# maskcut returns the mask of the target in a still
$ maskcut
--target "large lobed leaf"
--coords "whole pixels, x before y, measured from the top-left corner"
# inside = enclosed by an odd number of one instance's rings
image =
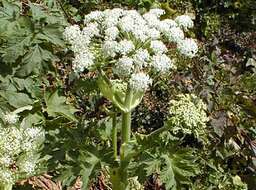
[[[46,107],[46,112],[52,117],[56,117],[60,115],[63,116],[68,119],[73,121],[77,121],[77,120],[74,115],[74,113],[78,110],[71,105],[66,103],[66,98],[63,96],[59,96],[57,89],[55,92],[51,93],[46,93],[45,97]]]

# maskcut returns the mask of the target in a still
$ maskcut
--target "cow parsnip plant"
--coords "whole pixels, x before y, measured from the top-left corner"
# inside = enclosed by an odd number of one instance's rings
[[[33,126],[27,125],[26,119],[19,123],[19,113],[24,111],[32,109],[32,106],[25,106],[27,107],[22,107],[12,112],[7,113],[2,116],[2,123],[0,126],[0,190],[11,190],[16,181],[35,175],[39,161],[39,157],[38,152],[41,146],[44,139],[44,130],[40,127]]]
[[[110,167],[110,174],[113,190],[124,190],[129,188],[129,176],[128,170],[130,161],[138,154],[138,143],[135,147],[134,139],[131,139],[131,113],[141,101],[145,92],[153,82],[153,78],[157,75],[166,75],[175,69],[175,64],[172,59],[174,55],[169,55],[167,45],[173,43],[176,47],[178,52],[185,57],[192,58],[197,55],[198,47],[196,41],[193,39],[185,37],[186,32],[193,27],[193,22],[189,16],[185,15],[176,17],[175,20],[169,19],[161,20],[161,16],[165,14],[165,11],[161,9],[152,9],[148,12],[142,15],[135,10],[125,10],[117,8],[103,11],[94,11],[84,17],[84,27],[73,25],[66,28],[64,34],[65,39],[71,44],[71,49],[74,53],[73,70],[78,74],[86,70],[97,72],[98,87],[103,95],[112,102],[115,108],[113,112],[113,132],[112,136],[113,156],[116,165]],[[117,131],[115,118],[118,113],[122,114],[121,146],[117,147]],[[167,154],[160,159],[167,161],[167,166],[170,165],[171,159]],[[167,126],[151,134],[153,136],[164,130],[168,130]],[[151,135],[147,135],[145,139],[150,139]],[[165,178],[164,182],[168,182],[169,178]],[[173,172],[171,169],[165,172]],[[172,183],[167,186],[172,187]],[[145,137],[139,135],[142,139]],[[180,157],[184,156],[183,152]]]

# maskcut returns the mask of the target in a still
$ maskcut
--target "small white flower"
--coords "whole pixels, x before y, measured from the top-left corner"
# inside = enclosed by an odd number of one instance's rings
[[[135,23],[134,19],[130,16],[126,16],[122,18],[121,18],[119,22],[119,24],[118,24],[122,31],[126,32],[130,32],[133,31],[134,27],[134,23]]]
[[[33,163],[31,163],[27,162],[27,163],[23,165],[23,171],[24,171],[28,174],[32,174],[34,172],[35,168],[35,163],[33,166]]]
[[[102,50],[105,56],[114,57],[116,56],[116,52],[117,54],[119,50],[119,45],[117,41],[110,40],[106,40],[103,44],[102,46]]]
[[[12,159],[9,155],[5,154],[6,155],[1,155],[0,160],[0,165],[5,166],[3,167],[8,167],[12,164],[13,160]]]
[[[34,128],[29,128],[25,129],[24,133],[25,133],[26,136],[32,139],[36,138],[42,135],[42,130],[41,129],[37,127],[32,127]]]
[[[194,24],[190,16],[186,15],[182,15],[177,17],[176,16],[175,20],[179,26],[180,27],[186,31],[191,28],[193,28]]]
[[[25,174],[32,174],[34,170],[37,159],[34,157],[34,153],[36,153],[41,142],[38,137],[45,133],[39,128],[34,128],[36,127],[28,128],[30,127],[24,128],[25,121],[18,127],[10,126],[5,128],[0,126],[0,184],[13,184],[16,180],[26,176]],[[20,108],[14,111],[18,112],[23,109]],[[14,170],[11,166],[16,165],[16,167]]]
[[[124,14],[124,10],[123,10],[119,8],[117,8],[110,10],[106,10],[104,11],[105,15],[105,18],[102,24],[105,28],[108,28],[113,27],[117,25],[119,21],[119,18]]]
[[[1,147],[4,151],[5,152],[9,154],[14,155],[18,154],[20,151],[21,143],[23,136],[22,138],[22,133],[18,128],[14,127],[10,127],[1,130],[4,130],[4,133],[2,133],[6,136],[2,136],[1,139]]]
[[[85,37],[88,36],[91,38],[95,36],[99,36],[99,32],[100,33],[98,26],[100,25],[97,23],[89,23],[85,28],[84,26],[82,33]]]
[[[78,72],[82,72],[86,69],[90,69],[90,68],[94,63],[94,55],[88,51],[86,52],[82,52],[78,54],[77,53],[73,61],[73,68],[75,72],[80,73]]]
[[[175,27],[177,27],[177,24],[174,20],[170,19],[167,19],[160,21],[157,28],[158,28],[158,30],[162,32],[164,34],[165,34],[169,33],[170,29],[170,28]]]
[[[19,118],[20,117],[16,114],[11,112],[6,114],[3,116],[4,121],[9,124],[13,124],[17,123],[17,122]]]
[[[74,25],[66,27],[63,34],[65,39],[70,42],[74,41],[78,38],[77,37],[81,35],[81,33],[80,29],[78,25]]]
[[[89,14],[85,15],[84,22],[84,24],[87,24],[92,21],[101,21],[103,19],[104,15],[105,14],[101,11],[93,11]]]
[[[162,53],[167,52],[167,48],[163,42],[158,40],[154,40],[152,41],[151,42],[150,47],[154,53]]]
[[[135,38],[143,42],[144,42],[148,39],[148,35],[147,35],[145,30],[141,28],[137,28],[139,29],[134,29],[132,32]]]
[[[20,170],[25,173],[29,175],[33,174],[35,171],[36,166],[36,162],[33,160],[25,160],[21,162],[19,166],[20,166]]]
[[[154,15],[158,17],[159,17],[165,14],[165,11],[163,9],[155,8],[154,9],[150,9],[149,13]]]
[[[109,12],[108,16],[111,17],[115,17],[119,18],[125,14],[126,12],[126,11],[120,8],[116,8],[109,10],[108,14]]]
[[[182,30],[178,27],[172,27],[166,35],[168,38],[170,42],[174,42],[177,43],[182,40],[184,39],[184,34]]]
[[[152,84],[152,79],[146,74],[142,72],[138,73],[136,73],[132,74],[130,79],[129,82],[130,88],[135,91],[145,91],[149,86],[150,85]]]
[[[108,40],[114,40],[118,37],[119,33],[119,31],[117,27],[111,27],[105,30],[105,39]]]
[[[79,39],[78,37],[77,40],[71,43],[72,46],[71,47],[72,51],[76,53],[87,51],[88,51],[89,48],[88,47],[91,41],[91,38],[87,35],[80,35]]]
[[[152,65],[156,71],[165,73],[166,72],[171,68],[173,67],[172,61],[171,60],[167,55],[163,54],[157,54],[152,57]]]
[[[110,17],[110,16],[106,18],[103,23],[104,27],[107,28],[113,27],[117,25],[118,23],[118,17]]]
[[[145,66],[147,65],[147,61],[149,61],[149,58],[150,56],[147,50],[145,49],[139,49],[139,51],[138,49],[134,55],[133,54],[133,59],[136,66],[140,69]]]
[[[159,39],[161,35],[159,31],[157,29],[153,28],[150,29],[146,31],[147,33],[148,38],[155,39]]]
[[[125,57],[120,58],[115,66],[114,72],[118,75],[121,76],[128,76],[131,72],[133,68],[133,59],[132,59],[128,57],[124,56]]]
[[[135,47],[132,41],[128,40],[123,40],[119,42],[119,53],[122,53],[120,54],[125,55],[129,53],[135,49]]]
[[[23,142],[21,148],[23,151],[28,152],[36,148],[37,147],[36,144],[31,141],[25,141],[27,142]]]
[[[183,40],[178,43],[177,47],[180,53],[187,57],[192,58],[195,56],[198,51],[198,47],[197,44],[194,39],[188,39],[188,38]]]
[[[158,27],[160,21],[156,15],[149,12],[147,14],[146,12],[143,16],[143,17],[147,22],[147,23],[150,27],[154,27],[157,28],[157,25]]]
[[[11,171],[7,170],[1,170],[0,168],[0,184],[12,184],[14,181],[13,175]]]
[[[146,22],[140,14],[135,10],[131,10],[127,11],[127,12],[126,16],[131,18],[133,19],[134,27],[140,27],[146,25]]]

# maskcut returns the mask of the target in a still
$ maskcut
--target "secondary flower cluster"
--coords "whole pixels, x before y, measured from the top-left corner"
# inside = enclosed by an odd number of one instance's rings
[[[181,131],[185,134],[193,134],[198,138],[204,138],[205,133],[206,123],[209,119],[206,113],[207,107],[205,103],[203,101],[193,94],[189,94],[183,95],[183,94],[178,96],[178,100],[171,100],[170,105],[171,103],[169,111],[170,115],[169,121],[172,127],[172,132],[177,133]]]
[[[36,167],[37,163],[37,159],[35,156],[42,141],[44,137],[44,132],[42,128],[36,127],[32,127],[24,126],[23,121],[20,126],[14,125],[17,121],[18,115],[10,113],[5,115],[3,120],[9,125],[4,127],[0,125],[0,184],[12,184],[17,180],[24,177],[24,178],[34,174]]]
[[[144,91],[152,83],[152,79],[147,75],[152,71],[162,73],[167,72],[175,67],[172,61],[167,54],[168,50],[166,44],[171,43],[176,43],[178,51],[185,56],[191,58],[195,56],[198,50],[195,40],[186,38],[184,32],[193,27],[193,22],[190,17],[185,15],[179,16],[174,20],[170,19],[161,20],[160,17],[166,13],[161,9],[152,9],[148,12],[142,15],[135,10],[125,10],[118,8],[113,9],[108,9],[104,11],[94,11],[85,16],[84,23],[85,25],[82,30],[78,25],[69,26],[65,29],[64,36],[67,41],[71,44],[71,48],[75,55],[73,63],[73,69],[78,73],[88,69],[94,69],[106,65],[112,64],[112,68],[115,75],[128,83],[130,87],[136,91]]]

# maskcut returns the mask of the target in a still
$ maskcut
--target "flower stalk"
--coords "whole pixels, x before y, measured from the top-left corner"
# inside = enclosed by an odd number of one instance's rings
[[[117,147],[118,149],[117,144],[117,118],[116,113],[113,113],[112,120],[112,137],[113,149],[114,159],[117,160],[118,158],[118,156]]]

